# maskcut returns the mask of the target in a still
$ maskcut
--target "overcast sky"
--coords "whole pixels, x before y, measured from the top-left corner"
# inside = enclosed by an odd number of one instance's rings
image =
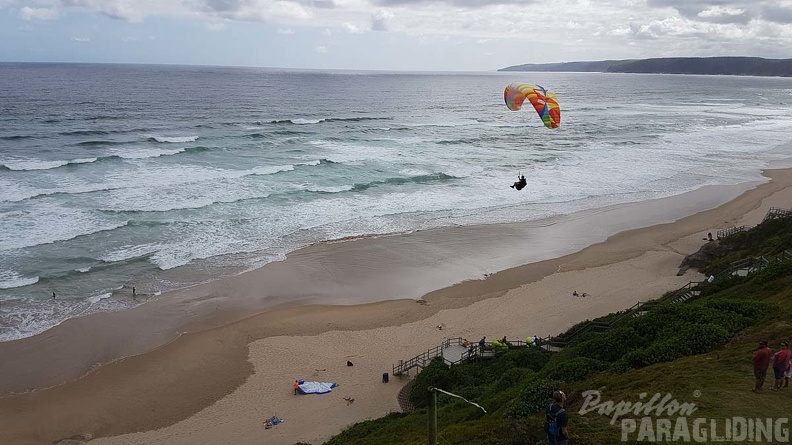
[[[792,0],[0,0],[0,61],[34,61],[160,63],[309,68],[405,70],[493,70],[514,64],[675,56],[747,55],[774,58],[792,58]]]

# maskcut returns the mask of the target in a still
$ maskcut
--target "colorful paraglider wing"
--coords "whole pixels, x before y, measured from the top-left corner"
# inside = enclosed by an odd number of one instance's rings
[[[560,123],[560,108],[555,93],[552,92],[539,85],[512,83],[505,88],[504,93],[504,99],[508,108],[513,111],[519,110],[526,99],[531,103],[547,128],[557,128]]]

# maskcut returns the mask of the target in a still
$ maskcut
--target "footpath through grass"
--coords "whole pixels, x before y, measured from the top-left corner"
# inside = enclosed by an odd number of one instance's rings
[[[755,419],[772,419],[770,438],[791,441],[788,431],[792,426],[774,420],[792,415],[792,389],[769,391],[774,382],[771,368],[762,394],[750,392],[754,382],[751,357],[759,339],[765,339],[775,351],[782,340],[792,339],[792,259],[771,262],[766,268],[748,276],[723,278],[703,289],[700,298],[683,303],[658,305],[646,314],[621,323],[605,333],[585,335],[555,355],[532,347],[511,349],[496,358],[449,368],[437,359],[417,376],[411,399],[417,409],[408,414],[396,414],[356,424],[329,440],[326,445],[415,445],[427,443],[427,387],[435,386],[477,402],[487,409],[487,414],[463,401],[440,394],[438,400],[439,444],[529,445],[546,443],[543,427],[544,413],[554,389],[562,389],[569,397],[567,406],[571,444],[606,444],[647,442],[672,443],[685,442],[712,443],[722,436],[732,442],[746,442],[758,432]],[[792,218],[779,218],[707,247],[714,253],[704,270],[709,273],[721,272],[730,262],[761,255],[768,257],[792,248]],[[605,402],[647,403],[655,396],[666,399],[666,408],[636,415],[634,410],[616,417]],[[680,426],[680,415],[674,402],[689,410]],[[741,419],[745,419],[745,441],[742,436]],[[750,442],[768,442],[762,438]]]

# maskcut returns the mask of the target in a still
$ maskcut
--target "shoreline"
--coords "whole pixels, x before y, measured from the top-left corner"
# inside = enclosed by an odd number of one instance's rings
[[[0,395],[23,393],[52,387],[81,378],[98,367],[126,358],[146,353],[175,341],[183,335],[220,327],[275,309],[314,306],[341,306],[419,298],[443,289],[462,285],[472,297],[486,293],[497,284],[497,274],[524,265],[536,264],[570,255],[624,231],[673,221],[704,209],[711,209],[731,200],[760,183],[749,182],[728,186],[709,186],[679,195],[647,201],[606,206],[541,220],[487,225],[436,228],[403,234],[358,238],[342,242],[319,243],[294,251],[285,259],[239,275],[166,293],[135,308],[117,312],[100,312],[70,319],[35,336],[0,343],[0,355],[15,358],[0,364]],[[552,272],[546,269],[536,280]],[[509,286],[499,286],[500,291],[507,291]]]
[[[766,170],[772,180],[739,194],[725,204],[683,217],[674,213],[702,207],[713,196],[697,196],[680,209],[680,199],[664,198],[666,200],[609,208],[577,220],[578,238],[556,236],[532,240],[537,242],[563,243],[558,257],[507,268],[484,279],[468,280],[425,293],[426,305],[415,304],[414,300],[392,300],[355,305],[306,305],[300,307],[282,307],[245,317],[244,306],[227,312],[225,317],[242,319],[218,326],[202,326],[205,320],[188,316],[185,326],[204,329],[182,335],[151,351],[120,359],[98,368],[78,380],[44,390],[0,397],[0,438],[7,436],[10,443],[43,443],[85,432],[96,438],[169,426],[175,428],[233,396],[262,374],[279,386],[287,385],[279,371],[265,368],[274,348],[298,338],[384,331],[387,339],[410,339],[397,347],[385,347],[391,364],[421,352],[421,341],[433,347],[440,339],[437,336],[456,336],[457,333],[471,337],[486,329],[508,332],[489,332],[492,337],[513,334],[555,334],[581,320],[624,308],[621,304],[636,298],[655,298],[660,295],[630,295],[653,274],[662,273],[647,292],[673,287],[690,277],[665,277],[688,254],[699,248],[702,234],[732,225],[757,224],[769,206],[789,207],[792,170]],[[475,306],[490,307],[497,302],[525,297],[526,288],[537,287],[536,296],[545,290],[556,296],[564,285],[558,277],[563,276],[566,282],[587,284],[594,298],[581,302],[579,310],[559,314],[560,309],[551,298],[535,300],[535,309],[546,308],[545,320],[533,320],[533,331],[557,329],[550,332],[530,332],[519,326],[519,319],[502,324],[498,320],[478,321],[474,314],[462,314]],[[44,351],[27,363],[37,360],[39,365],[57,363],[57,354],[54,357],[46,353],[63,348],[61,333],[48,331],[29,340],[15,355],[4,355],[11,350],[0,344],[0,354],[17,359],[20,351]],[[636,219],[612,221],[608,228],[614,230],[626,224],[628,228],[616,231],[616,235],[599,234],[606,240],[576,249],[574,240],[591,239],[592,221],[618,219],[619,214],[646,212],[642,217],[658,220],[646,228],[629,228],[630,224],[636,224]],[[225,291],[256,285],[274,276],[284,277],[283,269],[247,275],[238,283],[211,283],[217,287],[204,289],[204,295],[185,301],[211,303]],[[358,404],[371,410],[351,417],[358,420],[379,415],[384,407],[393,410],[397,381],[378,392],[373,389],[374,399],[382,403]],[[483,267],[515,260],[512,238],[495,247],[490,257],[481,259]],[[614,279],[630,269],[644,280],[619,291],[618,297],[603,299]],[[91,342],[78,342],[99,332],[119,332],[123,316],[105,317],[105,326],[93,326],[79,339],[70,339],[91,350]],[[467,321],[450,330],[436,331],[435,325],[421,323],[442,315]],[[427,243],[416,234],[411,245],[404,238],[389,243],[401,242],[406,254]],[[345,253],[355,242],[337,243],[324,250]],[[347,424],[331,424],[332,428],[314,432],[315,437],[325,437]],[[289,347],[278,349],[280,361],[296,360],[300,354],[289,357]],[[619,270],[601,284],[593,272]],[[302,289],[334,282],[326,274]],[[110,354],[136,347],[136,344],[123,344],[105,351]],[[357,369],[390,371],[390,365],[385,370],[380,359],[374,369],[355,364]],[[320,405],[341,398],[343,391],[321,399]],[[143,340],[168,337],[164,329]],[[412,335],[398,330],[414,324]],[[364,283],[356,290],[363,294],[371,283]],[[298,442],[286,434],[282,444]],[[448,242],[454,241],[456,233],[451,230]],[[437,268],[430,264],[422,266],[435,272]],[[277,431],[288,431],[289,422]],[[341,293],[350,289],[341,287],[335,291]],[[448,251],[438,250],[437,255],[446,255]],[[517,231],[511,236],[518,237],[524,233]],[[102,339],[107,346],[113,339]],[[294,281],[302,274],[294,272]],[[60,406],[68,406],[68,410],[59,410]],[[450,270],[459,265],[444,266]]]

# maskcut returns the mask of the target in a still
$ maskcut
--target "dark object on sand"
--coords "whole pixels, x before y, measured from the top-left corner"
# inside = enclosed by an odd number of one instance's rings
[[[351,361],[347,361],[347,366],[353,366],[353,363]]]
[[[386,371],[382,376],[382,382],[384,383],[388,383],[389,381],[389,375]]]

